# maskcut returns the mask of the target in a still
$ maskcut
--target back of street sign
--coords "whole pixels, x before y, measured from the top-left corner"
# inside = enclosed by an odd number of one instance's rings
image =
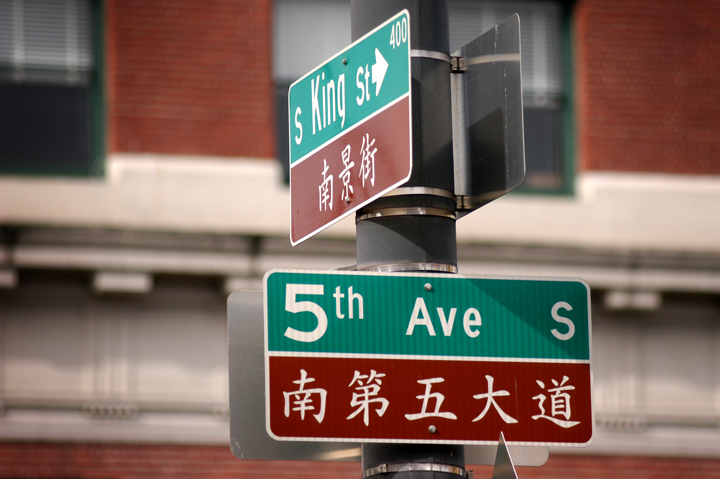
[[[514,14],[452,55],[459,59],[458,72],[452,74],[453,128],[453,146],[455,177],[455,192],[458,198],[459,218],[522,185],[525,177],[525,162],[519,15]]]

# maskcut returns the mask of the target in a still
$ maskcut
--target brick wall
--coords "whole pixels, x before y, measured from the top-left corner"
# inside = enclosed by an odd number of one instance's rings
[[[699,174],[720,174],[720,2],[660,0],[578,0],[574,12],[575,62],[579,120],[579,155],[581,169]]]
[[[270,0],[209,0],[201,3],[188,0],[109,0],[106,4],[106,24],[110,151],[257,157],[274,157],[274,135],[272,65],[272,6]],[[575,62],[578,105],[580,169],[590,170],[632,171],[701,174],[720,174],[720,27],[720,3],[637,0],[579,0],[574,10]]]
[[[327,463],[323,462],[241,461],[233,456],[228,447],[85,444],[0,443],[0,479],[49,478],[112,478],[119,479],[142,478],[247,478],[256,479],[271,478],[356,479],[360,477],[360,464],[356,462]],[[543,467],[518,467],[518,476],[523,479],[549,479],[579,477],[587,479],[677,479],[682,478],[705,479],[720,477],[720,460],[713,459],[552,455]],[[492,466],[468,466],[475,474],[476,479],[491,478]]]
[[[109,150],[115,152],[144,152],[255,157],[272,157],[274,153],[274,110],[271,53],[272,8],[270,0],[152,0],[110,0],[105,3],[106,41],[106,61],[109,115]]]

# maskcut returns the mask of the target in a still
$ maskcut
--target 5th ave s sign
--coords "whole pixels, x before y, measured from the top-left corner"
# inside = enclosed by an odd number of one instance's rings
[[[266,430],[271,437],[282,440],[374,442],[434,442],[464,444],[496,444],[501,431],[511,444],[580,446],[588,444],[593,434],[589,288],[578,279],[473,277],[446,275],[272,270],[265,277],[264,300],[265,322],[265,370]]]

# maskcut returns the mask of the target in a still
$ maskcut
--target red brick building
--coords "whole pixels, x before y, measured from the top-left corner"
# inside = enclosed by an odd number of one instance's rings
[[[108,148],[112,152],[136,152],[233,157],[274,158],[274,111],[272,65],[272,4],[268,2],[237,2],[227,1],[205,6],[192,2],[154,2],[150,5],[140,2],[108,2],[106,19],[107,43],[108,102],[110,123]]]
[[[718,175],[718,109],[719,100],[714,70],[720,51],[716,26],[720,13],[719,6],[713,2],[683,6],[675,4],[632,2],[578,2],[575,8],[576,64],[580,131],[579,152],[584,170],[711,175]]]
[[[62,6],[19,1],[0,3],[0,261],[0,478],[61,477],[358,477],[358,462],[241,461],[230,453],[225,308],[226,294],[235,289],[260,289],[263,273],[270,268],[332,269],[354,263],[354,223],[347,220],[293,249],[289,242],[289,191],[283,180],[284,93],[290,81],[349,43],[349,2],[329,0],[77,1]],[[511,194],[457,222],[459,273],[582,277],[593,290],[593,354],[596,436],[589,449],[553,449],[545,466],[519,468],[519,477],[718,477],[720,470],[720,233],[720,3],[655,1],[534,1],[507,3],[450,0],[451,49],[484,32],[510,9],[519,11],[522,27],[528,176],[522,192]],[[477,477],[492,475],[489,466],[473,466]]]

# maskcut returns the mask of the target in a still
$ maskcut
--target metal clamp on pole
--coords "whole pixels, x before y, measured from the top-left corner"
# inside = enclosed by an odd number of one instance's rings
[[[456,216],[455,211],[451,211],[446,209],[441,208],[417,206],[418,207],[394,207],[382,208],[362,214],[358,214],[356,217],[356,223],[366,219],[373,218],[399,216],[432,216],[449,218],[455,220]]]
[[[363,479],[380,474],[406,472],[424,471],[433,472],[439,472],[458,475],[465,479],[473,479],[473,472],[456,466],[442,464],[426,463],[409,463],[407,464],[383,464],[363,471],[362,476]]]
[[[451,73],[461,73],[465,71],[465,58],[461,56],[452,56],[451,59]]]
[[[383,272],[397,273],[398,272],[426,272],[447,273],[458,274],[458,269],[456,265],[441,263],[422,263],[412,262],[410,263],[397,263],[369,266],[356,270],[360,271]]]
[[[422,58],[439,60],[444,62],[451,63],[451,58],[448,54],[440,52],[427,50],[415,49],[410,49],[410,56],[413,58]]]
[[[456,201],[456,195],[452,192],[443,189],[419,186],[414,187],[398,187],[382,196],[384,197],[418,195],[436,196],[443,197]]]

